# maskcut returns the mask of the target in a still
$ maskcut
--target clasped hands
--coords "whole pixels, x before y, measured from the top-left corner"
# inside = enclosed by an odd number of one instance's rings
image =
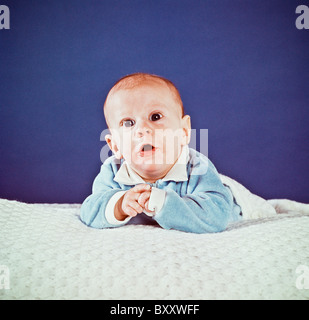
[[[138,214],[145,212],[151,213],[154,211],[150,211],[148,207],[151,193],[151,186],[148,184],[138,184],[126,192],[119,200],[116,205],[114,214],[115,214],[116,219],[121,221],[128,217],[134,217]]]

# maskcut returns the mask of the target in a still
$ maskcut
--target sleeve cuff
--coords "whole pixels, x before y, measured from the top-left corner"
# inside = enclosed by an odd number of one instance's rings
[[[127,223],[131,218],[132,217],[127,217],[125,220],[121,221],[117,220],[114,215],[114,208],[118,200],[124,195],[126,191],[119,191],[112,196],[108,202],[105,211],[105,216],[108,223],[112,225],[123,225]]]
[[[153,216],[158,213],[162,208],[164,204],[166,193],[166,191],[159,189],[155,187],[152,187],[148,205],[149,210],[153,211],[155,212],[151,213],[145,212],[145,214],[149,216]]]

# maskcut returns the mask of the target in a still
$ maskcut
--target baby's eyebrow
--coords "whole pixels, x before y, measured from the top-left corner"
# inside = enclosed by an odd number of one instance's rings
[[[150,108],[151,107],[158,107],[156,106],[161,107],[167,108],[165,107],[167,106],[163,103],[157,101],[153,101],[148,104]]]
[[[119,122],[119,126],[123,121],[129,120],[133,120],[132,117],[127,117],[129,116],[125,117],[122,117]]]
[[[127,111],[126,113],[120,113],[116,114],[116,118],[121,119],[131,118],[135,115],[130,114],[129,115]]]
[[[133,120],[133,118],[135,117],[128,116],[121,118],[120,122],[121,121],[129,120]]]

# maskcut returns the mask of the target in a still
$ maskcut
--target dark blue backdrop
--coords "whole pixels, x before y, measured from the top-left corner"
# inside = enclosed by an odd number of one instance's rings
[[[1,138],[0,197],[29,202],[81,202],[91,191],[92,182],[100,167],[100,151],[104,144],[100,139],[100,132],[107,127],[101,110],[106,94],[113,83],[125,74],[140,71],[155,73],[167,77],[177,85],[181,93],[187,113],[191,115],[193,128],[209,130],[209,157],[220,172],[238,180],[254,192],[266,198],[288,198],[309,203],[308,147],[309,133],[309,30],[298,30],[295,25],[297,5],[309,4],[307,0],[294,1],[270,0],[235,1],[225,0],[168,0],[144,1],[90,0],[12,1],[4,0],[0,3],[10,7],[11,30],[0,30],[0,74]]]

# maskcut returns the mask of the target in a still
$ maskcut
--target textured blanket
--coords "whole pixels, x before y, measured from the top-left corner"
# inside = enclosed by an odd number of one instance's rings
[[[231,226],[224,232],[213,234],[194,234],[171,230],[165,230],[155,225],[130,225],[119,228],[100,230],[87,227],[79,219],[79,205],[56,205],[28,204],[0,199],[0,299],[309,299],[309,214],[306,205],[274,200],[271,204],[279,212],[285,211],[289,206],[289,212],[256,219],[244,220]]]
[[[229,177],[219,174],[220,178],[223,184],[230,188],[236,201],[240,206],[242,210],[242,215],[245,220],[249,219],[253,219],[269,217],[274,216],[278,213],[297,212],[302,213],[309,214],[309,204],[305,204],[285,199],[280,199],[266,200],[259,196],[252,193],[245,187],[241,184],[235,180]]]

